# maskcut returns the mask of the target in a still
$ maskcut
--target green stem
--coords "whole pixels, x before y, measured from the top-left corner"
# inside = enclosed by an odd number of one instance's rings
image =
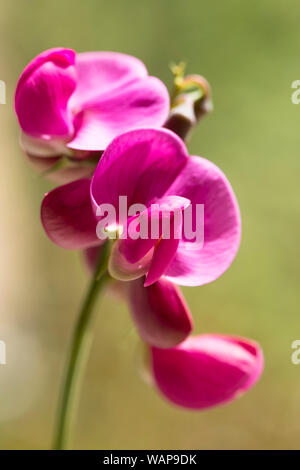
[[[94,309],[98,296],[109,277],[106,269],[109,249],[109,244],[108,242],[102,247],[97,268],[91,282],[80,312],[79,317],[74,332],[68,361],[66,365],[65,376],[61,392],[61,396],[58,411],[58,416],[54,439],[53,448],[58,450],[67,448],[70,441],[72,430],[78,403],[80,387],[89,353],[93,336],[92,328],[95,318]]]

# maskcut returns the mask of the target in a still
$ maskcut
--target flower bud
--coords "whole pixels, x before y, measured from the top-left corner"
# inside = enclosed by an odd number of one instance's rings
[[[191,409],[204,409],[232,401],[252,387],[260,377],[263,367],[263,354],[258,344],[252,341],[242,338],[209,334],[190,337],[178,346],[170,349],[164,349],[152,348],[152,370],[156,385],[164,396],[174,404]]]
[[[181,137],[184,140],[186,140],[191,130],[199,121],[204,115],[212,110],[212,106],[211,93],[209,84],[205,78],[199,75],[189,75],[184,78],[184,64],[179,64],[181,65],[173,67],[174,79],[174,88],[171,106],[171,111],[165,127],[171,130]]]

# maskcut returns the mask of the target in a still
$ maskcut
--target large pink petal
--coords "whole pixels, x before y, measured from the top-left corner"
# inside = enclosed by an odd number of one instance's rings
[[[154,202],[164,194],[178,175],[188,160],[186,149],[182,141],[170,131],[162,129],[140,129],[125,133],[114,139],[104,153],[96,168],[91,185],[91,196],[95,210],[100,204],[111,203],[117,210],[119,206],[119,196],[126,196],[128,207],[136,202],[148,206],[150,202]]]
[[[190,157],[189,161],[174,183],[169,189],[169,193],[185,197],[191,200],[194,215],[196,204],[204,204],[204,246],[200,248],[185,239],[181,240],[176,254],[166,274],[170,280],[178,284],[192,286],[205,284],[214,280],[224,273],[233,261],[239,247],[241,226],[239,208],[236,198],[229,182],[221,170],[211,162],[200,157]]]
[[[167,280],[161,280],[157,282],[149,287],[144,287],[142,278],[129,283],[130,287],[129,298],[132,316],[140,335],[144,341],[153,346],[164,348],[170,348],[182,342],[190,333],[193,327],[191,314],[179,289]]]
[[[76,117],[75,127],[76,131],[74,139],[68,144],[68,148],[84,150],[104,150],[107,146],[116,136],[133,129],[147,127],[159,127],[163,125],[169,113],[169,95],[163,83],[158,79],[154,77],[145,77],[125,86],[109,96],[100,97],[86,105],[84,110]]]
[[[70,249],[83,249],[101,244],[96,235],[96,221],[92,210],[89,193],[90,187],[90,179],[82,179],[62,186],[58,187],[46,194],[43,200],[41,210],[41,217],[44,228],[47,234],[52,241],[63,248]]]
[[[247,339],[213,335],[202,335],[189,338],[178,346],[171,349],[164,349],[152,348],[152,364],[155,381],[162,394],[169,400],[177,405],[187,408],[196,409],[202,409],[207,408],[231,401],[246,391],[258,381],[263,369],[263,354],[258,344]]]
[[[68,107],[68,101],[76,86],[75,55],[74,51],[67,49],[52,49],[37,56],[26,68],[21,76],[17,86],[15,98],[15,107],[20,125],[24,132],[32,136],[38,137],[42,137],[46,135],[65,138],[71,136],[73,132],[73,120]]]
[[[134,80],[147,76],[147,70],[144,64],[136,58],[128,55],[114,52],[85,52],[76,55],[76,69],[78,78],[78,82],[76,90],[72,96],[70,102],[71,109],[81,110],[85,107],[87,103],[94,99],[106,94],[111,93]]]

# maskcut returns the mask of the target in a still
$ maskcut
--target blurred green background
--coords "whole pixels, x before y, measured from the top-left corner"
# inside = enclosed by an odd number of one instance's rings
[[[264,375],[258,385],[245,396],[229,405],[204,412],[189,412],[173,407],[141,380],[139,372],[140,356],[139,344],[125,305],[118,299],[107,295],[99,307],[94,343],[83,387],[74,442],[74,448],[98,449],[218,449],[292,449],[300,447],[300,367],[291,363],[291,341],[300,338],[299,300],[300,258],[300,166],[299,143],[300,107],[291,103],[291,82],[300,78],[300,8],[297,0],[210,1],[192,0],[113,1],[82,0],[0,0],[0,78],[7,84],[7,104],[0,107],[1,158],[0,189],[1,228],[0,233],[0,338],[7,343],[7,365],[0,367],[0,447],[4,449],[49,448],[59,385],[67,347],[79,304],[87,286],[87,276],[78,254],[59,249],[46,238],[38,218],[42,196],[52,185],[38,176],[27,165],[18,146],[19,129],[13,112],[13,94],[18,77],[25,65],[42,50],[57,46],[71,47],[77,50],[115,50],[135,55],[145,62],[149,71],[171,85],[170,61],[187,61],[187,73],[202,73],[211,83],[215,108],[213,113],[202,121],[194,133],[189,146],[192,153],[204,156],[219,165],[230,179],[239,200],[243,222],[243,238],[238,257],[228,272],[213,284],[184,290],[196,321],[196,332],[218,332],[245,336],[258,340],[264,349],[266,363]]]

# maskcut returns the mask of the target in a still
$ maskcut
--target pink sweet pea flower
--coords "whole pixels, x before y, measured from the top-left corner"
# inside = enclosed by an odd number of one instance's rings
[[[263,369],[263,354],[258,344],[244,338],[206,334],[189,338],[175,348],[166,349],[151,348],[151,355],[150,366],[156,385],[160,391],[169,401],[184,408],[197,409],[205,409],[232,401],[252,387],[258,381]]]
[[[149,207],[154,202],[163,209],[165,204],[181,212],[187,203],[192,205],[203,204],[205,209],[204,243],[202,247],[190,249],[194,242],[185,239],[183,234],[181,239],[120,239],[115,242],[110,264],[110,268],[117,279],[130,280],[146,275],[145,286],[153,284],[163,276],[176,284],[191,286],[202,285],[213,281],[226,271],[235,257],[240,241],[240,216],[237,202],[232,189],[226,177],[216,165],[201,157],[189,157],[184,143],[172,132],[164,129],[141,129],[125,133],[113,140],[104,153],[95,171],[92,181],[84,179],[56,188],[45,196],[42,205],[42,221],[47,234],[58,245],[68,249],[83,249],[102,244],[96,233],[97,218],[95,214],[100,204],[111,204],[115,209],[118,218],[119,196],[127,196],[128,206],[139,203]],[[146,215],[151,218],[152,212]]]
[[[134,128],[147,126],[160,127],[165,122],[169,111],[169,96],[164,84],[157,78],[148,76],[147,70],[143,63],[135,58],[125,54],[110,52],[96,52],[76,53],[71,49],[55,48],[41,53],[26,67],[19,80],[15,96],[15,108],[22,131],[21,144],[34,166],[48,169],[57,164],[55,157],[66,156],[80,165],[83,159],[89,159],[96,152],[103,151],[115,136]],[[79,170],[75,167],[74,178],[88,175],[87,165],[81,165]],[[68,179],[73,179],[69,171],[62,176]],[[38,161],[43,157],[47,163]]]
[[[228,180],[218,167],[201,157],[189,157],[185,145],[173,132],[163,129],[140,129],[123,134],[115,139],[107,148],[98,164],[92,180],[84,179],[56,188],[45,196],[41,210],[42,223],[50,239],[63,248],[88,250],[89,264],[97,252],[94,248],[104,243],[96,236],[97,208],[102,204],[111,204],[115,209],[118,218],[119,196],[127,196],[129,206],[136,203],[144,204],[148,208],[144,216],[150,220],[158,214],[150,209],[153,201],[164,211],[166,207],[179,212],[177,232],[182,237],[166,239],[160,237],[149,239],[119,239],[114,242],[109,263],[110,274],[116,279],[135,282],[130,287],[137,294],[129,296],[134,320],[143,339],[152,345],[168,348],[183,341],[192,329],[191,316],[179,291],[173,284],[192,286],[201,285],[214,281],[226,271],[235,257],[240,242],[240,216],[236,199]],[[188,204],[204,204],[205,211],[204,236],[204,245],[200,247],[192,241],[186,239],[182,231],[182,213]],[[130,218],[123,222],[123,228],[127,229]]]
[[[197,203],[204,205],[204,245],[198,248],[194,240],[188,241],[183,233],[180,239],[151,238],[146,240],[128,238],[119,240],[115,243],[110,265],[110,269],[116,277],[132,279],[146,274],[145,286],[151,285],[163,276],[176,284],[191,286],[202,285],[215,280],[229,267],[235,256],[240,242],[240,217],[238,205],[232,189],[227,179],[220,169],[206,159],[199,157],[189,157],[185,145],[175,134],[164,129],[144,129],[126,133],[115,139],[104,153],[95,171],[91,185],[91,196],[94,213],[102,203],[109,203],[115,207],[118,216],[119,195],[127,196],[128,207],[137,203],[141,203],[150,208],[153,203],[158,204],[163,211],[165,206],[181,213],[189,203],[194,209]],[[146,216],[150,218],[157,215],[149,209]]]

